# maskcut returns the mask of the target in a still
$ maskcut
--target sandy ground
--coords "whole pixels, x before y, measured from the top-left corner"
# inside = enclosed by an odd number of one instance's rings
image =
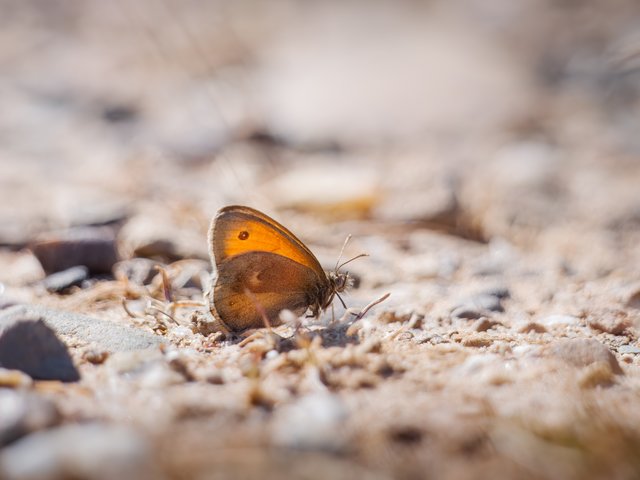
[[[78,382],[43,381],[0,368],[0,478],[246,478],[631,479],[640,477],[640,193],[640,9],[633,1],[543,2],[315,2],[146,2],[0,2],[0,278],[0,354],[3,320],[42,317],[63,342],[81,378]],[[353,235],[344,255],[370,254],[348,266],[357,283],[344,300],[356,312],[389,292],[390,296],[357,321],[337,303],[318,320],[290,321],[270,332],[225,337],[216,331],[202,303],[212,275],[206,233],[216,209],[229,204],[248,204],[268,213],[295,232],[330,270],[347,235]],[[76,265],[88,267],[75,283],[49,274]],[[70,240],[71,246],[52,252],[51,243]],[[165,285],[154,265],[164,265]]]

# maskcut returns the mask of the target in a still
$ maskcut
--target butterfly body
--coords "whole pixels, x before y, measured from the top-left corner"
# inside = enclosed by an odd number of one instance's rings
[[[221,209],[213,219],[209,232],[210,252],[217,274],[213,289],[209,297],[211,313],[224,328],[231,331],[238,331],[265,326],[265,320],[274,325],[280,324],[279,313],[285,309],[290,310],[297,315],[303,315],[308,309],[315,318],[330,305],[335,295],[345,290],[348,284],[348,274],[336,272],[326,273],[312,252],[292,233],[270,217],[252,208],[241,206],[229,206]]]

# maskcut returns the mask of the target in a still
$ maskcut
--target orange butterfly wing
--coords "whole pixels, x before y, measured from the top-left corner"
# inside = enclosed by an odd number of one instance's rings
[[[213,220],[209,233],[209,243],[212,257],[216,263],[216,267],[226,259],[237,255],[251,251],[271,252],[285,257],[311,269],[322,279],[326,275],[319,262],[313,254],[296,236],[283,226],[263,213],[249,207],[233,205],[222,208]]]
[[[273,325],[279,323],[278,313],[286,308],[300,315],[312,304],[325,297],[329,287],[328,279],[319,262],[308,248],[288,230],[277,222],[259,211],[244,206],[230,206],[221,209],[213,220],[209,233],[210,252],[217,271],[217,277],[213,292],[213,306],[211,310],[215,317],[228,328],[236,331],[264,326],[258,304]]]

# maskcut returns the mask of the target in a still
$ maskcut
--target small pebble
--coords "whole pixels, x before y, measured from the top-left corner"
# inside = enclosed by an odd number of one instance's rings
[[[482,293],[463,300],[458,305],[454,307],[451,313],[452,317],[456,318],[477,319],[483,316],[488,316],[490,312],[504,312],[504,308],[502,305],[500,297],[493,295]]]
[[[553,355],[563,360],[568,364],[578,367],[585,367],[597,363],[602,363],[608,365],[612,372],[618,374],[623,373],[615,357],[607,346],[593,339],[564,339],[556,342],[548,346],[549,352]]]
[[[377,320],[382,323],[387,323],[385,324],[400,322],[405,322],[409,320],[413,314],[413,311],[402,312],[385,310],[378,315]]]
[[[459,306],[452,310],[451,315],[453,318],[468,319],[472,320],[473,319],[478,319],[484,316],[487,313],[472,307],[463,306]]]
[[[517,332],[524,333],[529,333],[533,332],[538,333],[544,333],[548,331],[546,327],[536,322],[529,322],[519,328]]]
[[[89,271],[87,267],[83,265],[79,265],[65,270],[48,275],[42,282],[42,284],[46,289],[48,291],[52,293],[62,293],[66,291],[71,287],[81,285],[82,282],[87,279],[89,275]]]
[[[92,364],[97,365],[101,364],[105,362],[109,356],[109,352],[102,350],[90,349],[85,351],[83,355],[83,359]]]
[[[472,330],[479,332],[484,332],[488,330],[497,325],[501,325],[501,323],[497,321],[484,317],[477,319],[472,326]]]
[[[640,354],[640,347],[632,345],[623,345],[618,347],[618,353],[623,354],[631,354],[635,355]]]
[[[486,334],[482,333],[475,333],[468,336],[462,340],[462,345],[469,347],[483,347],[490,346],[493,342],[495,340]]]
[[[54,331],[41,320],[23,319],[5,327],[0,323],[0,367],[19,370],[38,380],[57,380],[65,382],[74,382],[81,378],[67,350],[66,345],[59,340]],[[23,348],[26,344],[30,348]]]

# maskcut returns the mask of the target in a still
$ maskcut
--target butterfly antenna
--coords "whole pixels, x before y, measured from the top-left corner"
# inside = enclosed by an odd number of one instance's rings
[[[339,256],[336,263],[335,271],[336,271],[340,268],[339,265],[341,259],[344,252],[345,248],[347,244],[350,240],[352,236],[350,233],[346,238],[341,249]]]
[[[359,258],[368,256],[370,255],[366,253],[362,253],[346,261],[338,266],[337,265],[336,271],[337,271],[349,263]]]

